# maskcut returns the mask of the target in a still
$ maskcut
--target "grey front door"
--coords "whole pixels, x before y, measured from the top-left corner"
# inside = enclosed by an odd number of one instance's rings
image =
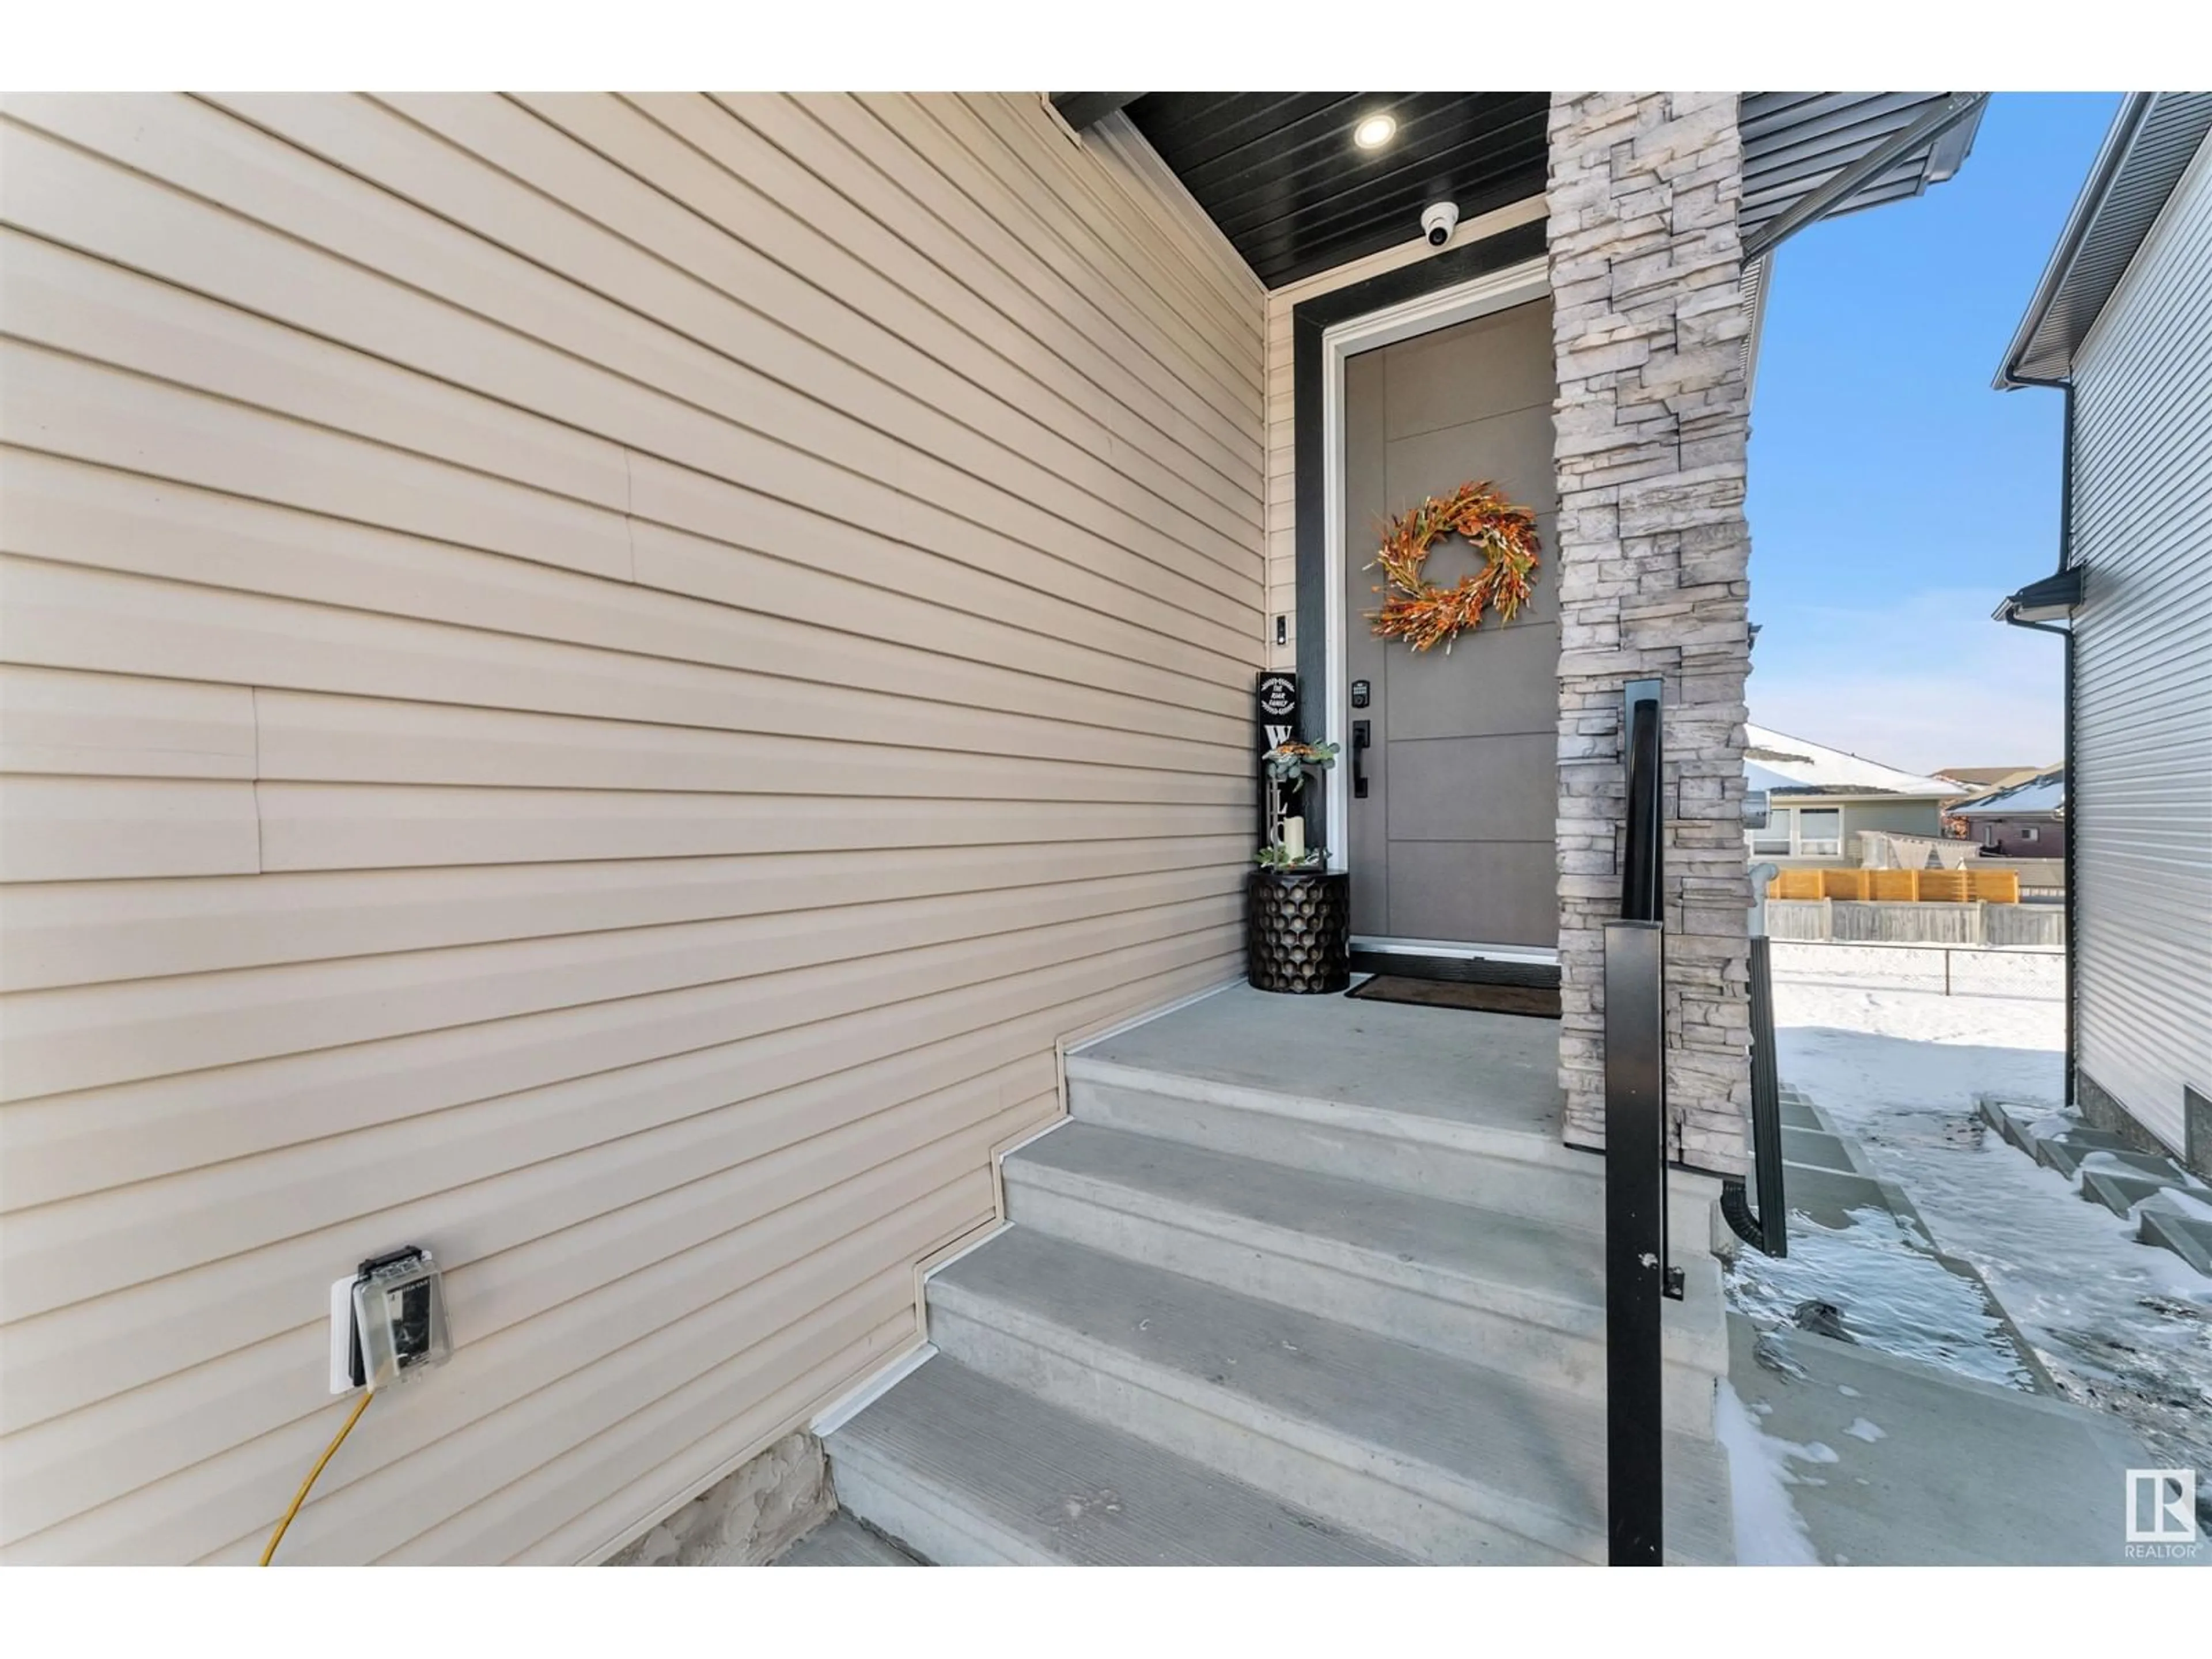
[[[1558,623],[1550,302],[1546,299],[1352,356],[1345,362],[1345,552],[1347,716],[1354,740],[1364,720],[1370,740],[1363,754],[1347,753],[1338,775],[1346,791],[1353,933],[1370,938],[1549,950],[1557,945],[1555,858]],[[1509,627],[1489,617],[1480,629],[1424,653],[1373,636],[1370,617],[1381,602],[1371,561],[1385,520],[1468,481],[1486,481],[1536,514],[1544,546],[1532,602]],[[1437,546],[1427,562],[1428,579],[1448,586],[1480,566],[1480,557],[1455,538]],[[1355,763],[1368,783],[1364,799],[1353,786]]]

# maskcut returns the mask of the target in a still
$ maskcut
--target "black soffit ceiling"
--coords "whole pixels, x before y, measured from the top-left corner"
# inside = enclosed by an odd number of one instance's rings
[[[1229,239],[1265,285],[1273,288],[1419,237],[1422,208],[1438,199],[1454,200],[1463,220],[1542,191],[1546,179],[1548,93],[1146,93],[1122,105],[1125,113]],[[1379,112],[1399,124],[1391,141],[1372,152],[1356,148],[1352,133],[1359,121]]]
[[[1546,183],[1547,93],[1054,93],[1053,103],[1078,130],[1121,110],[1175,173],[1270,289],[1407,241],[1420,234],[1420,210],[1439,198],[1455,201],[1463,220],[1541,191]],[[1981,115],[1980,94],[1929,93],[1743,93],[1740,108],[1746,165],[1740,225],[1747,239],[1780,240],[1800,213],[1806,222],[1917,194],[1954,173],[1970,149]],[[1355,125],[1376,112],[1392,115],[1399,128],[1385,146],[1363,152],[1351,140]],[[1972,103],[1955,118],[1944,113],[1963,100]]]

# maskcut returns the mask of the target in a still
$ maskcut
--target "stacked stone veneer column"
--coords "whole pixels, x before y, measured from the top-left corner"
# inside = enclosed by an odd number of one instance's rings
[[[1724,1172],[1746,1167],[1749,1100],[1747,872],[1742,824],[1748,537],[1744,512],[1747,440],[1739,230],[1741,155],[1734,93],[1554,94],[1550,113],[1549,243],[1558,386],[1556,454],[1561,511],[1554,568],[1562,617],[1558,845],[1564,1009],[1560,1060],[1569,1141],[1595,1146],[1603,1142],[1602,923],[1619,914],[1625,803],[1621,695],[1626,680],[1656,675],[1665,682],[1667,1008],[1669,1110],[1684,1162]]]

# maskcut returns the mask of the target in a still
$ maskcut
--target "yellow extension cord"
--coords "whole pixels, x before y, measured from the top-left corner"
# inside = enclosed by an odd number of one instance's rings
[[[317,1480],[365,1411],[374,1396],[374,1389],[365,1390],[362,1396],[301,1485],[283,1516],[278,1522],[258,1564],[264,1567],[270,1565],[282,1538],[304,1503]]]

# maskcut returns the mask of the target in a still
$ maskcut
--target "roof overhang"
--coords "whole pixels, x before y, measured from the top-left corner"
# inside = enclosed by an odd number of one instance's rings
[[[1993,613],[1993,619],[2002,622],[2025,623],[2051,623],[2069,618],[2082,598],[2083,571],[2078,566],[2030,583],[2003,599]]]
[[[1912,804],[1923,801],[1941,801],[1954,799],[1954,792],[1856,790],[1844,786],[1766,786],[1768,794],[1778,804],[1843,805],[1873,803]]]
[[[1913,197],[1954,175],[1970,150],[1989,94],[1981,92],[1907,93],[1759,93],[1742,94],[1738,118],[1744,155],[1743,197],[1738,216],[1746,261],[1759,259],[1794,233],[1824,219]]]
[[[1992,383],[1997,390],[2064,383],[2073,374],[2075,357],[2212,126],[2212,93],[2132,93],[2122,103]]]
[[[1078,129],[1119,115],[1158,155],[1265,287],[1276,289],[1420,238],[1424,208],[1438,201],[1453,201],[1463,221],[1545,193],[1550,95],[1544,92],[1288,92],[1051,94],[1054,107]],[[1353,136],[1363,122],[1379,118],[1389,125],[1382,143],[1363,149]]]
[[[1947,811],[1948,816],[1968,818],[1984,817],[2063,817],[2065,810],[2066,768],[2054,768],[2021,782],[1984,792],[1954,804]]]
[[[1048,94],[1050,102],[1071,128],[1079,133],[1145,94],[1133,92],[1061,92]]]
[[[1052,93],[1051,104],[1077,131],[1119,116],[1150,144],[1266,286],[1274,289],[1417,238],[1422,206],[1442,198],[1456,201],[1462,219],[1544,193],[1547,173],[1547,93]],[[1759,262],[1786,237],[1817,221],[1917,195],[1954,173],[1972,146],[1985,93],[1757,93],[1740,94],[1745,189],[1738,216],[1754,296],[1766,271]],[[1352,143],[1353,128],[1370,115],[1389,115],[1397,130],[1383,148],[1363,152]]]

